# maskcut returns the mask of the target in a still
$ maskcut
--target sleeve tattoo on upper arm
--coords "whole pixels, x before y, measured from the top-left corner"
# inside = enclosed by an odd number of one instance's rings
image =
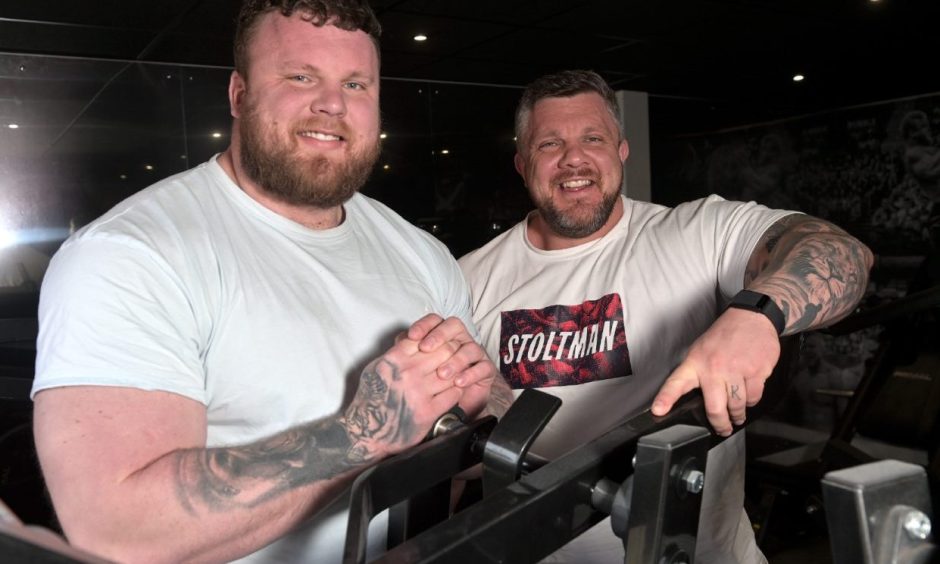
[[[379,368],[393,380],[399,378],[397,366],[381,358],[363,372],[356,397],[342,417],[334,417],[293,428],[269,438],[245,446],[187,450],[178,454],[176,462],[176,492],[181,505],[193,515],[201,510],[222,511],[239,507],[253,507],[297,487],[335,477],[349,470],[370,464],[376,457],[374,448],[379,441],[386,444],[410,440],[417,431],[410,408],[400,394],[389,387]]]
[[[834,321],[851,312],[863,295],[866,288],[871,259],[870,251],[846,232],[830,223],[807,216],[796,214],[781,219],[768,229],[762,237],[747,266],[745,277],[745,287],[756,286],[774,295],[787,321],[786,333],[794,333]]]

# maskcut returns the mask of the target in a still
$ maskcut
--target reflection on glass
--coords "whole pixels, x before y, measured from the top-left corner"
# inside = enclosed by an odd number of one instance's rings
[[[224,68],[163,65],[22,55],[0,55],[0,176],[0,292],[36,292],[53,253],[67,236],[127,197],[158,180],[203,162],[226,147],[230,128],[227,88],[231,70]],[[411,221],[432,231],[458,256],[493,237],[493,225],[512,225],[529,208],[525,191],[513,169],[512,114],[520,92],[516,89],[385,80],[382,85],[383,155],[372,179],[362,191],[388,204]]]

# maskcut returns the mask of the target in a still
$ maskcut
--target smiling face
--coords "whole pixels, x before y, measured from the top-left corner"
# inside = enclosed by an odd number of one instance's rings
[[[623,163],[628,153],[627,142],[621,139],[618,127],[601,96],[593,91],[566,97],[544,98],[535,103],[529,116],[524,138],[515,159],[516,168],[525,181],[538,212],[529,226],[530,239],[537,245],[547,249],[564,248],[602,237],[616,224],[622,214],[622,204],[619,197]]]
[[[363,31],[345,31],[331,25],[315,26],[297,12],[288,18],[273,10],[262,18],[248,46],[249,61],[246,76],[233,73],[230,88],[231,113],[236,120],[231,147],[240,167],[258,189],[284,203],[326,209],[338,206],[350,198],[366,180],[379,154],[379,70],[377,53],[372,39]]]

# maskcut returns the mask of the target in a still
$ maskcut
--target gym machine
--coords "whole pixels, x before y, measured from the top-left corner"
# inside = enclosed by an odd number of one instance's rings
[[[344,558],[345,564],[365,563],[366,532],[371,518],[389,508],[388,551],[373,561],[384,563],[537,562],[609,516],[614,533],[623,539],[626,563],[692,564],[707,450],[724,440],[709,433],[701,393],[687,394],[667,416],[656,417],[647,411],[625,421],[594,440],[549,463],[526,453],[558,405],[557,398],[529,389],[518,398],[497,426],[493,417],[465,424],[451,422],[449,431],[401,455],[387,460],[360,475],[353,486]],[[781,359],[767,385],[762,403],[748,410],[748,422],[767,412],[783,396],[798,355],[800,338],[790,338],[783,341]],[[482,462],[483,499],[447,518],[451,477]]]
[[[883,460],[827,473],[821,483],[827,514],[827,521],[834,564],[926,564],[940,561],[940,549],[934,544],[931,534],[932,506],[926,472],[922,466],[894,460]]]
[[[867,369],[825,441],[800,445],[760,457],[748,465],[748,481],[761,487],[760,505],[756,513],[759,518],[758,544],[765,548],[765,538],[772,527],[788,527],[795,523],[810,524],[810,529],[826,527],[820,510],[823,506],[820,482],[828,472],[849,468],[876,461],[875,457],[852,444],[859,428],[888,385],[896,370],[910,361],[920,344],[915,339],[923,326],[917,320],[940,307],[940,286],[935,286],[877,306],[863,310],[822,331],[828,335],[841,336],[875,326],[884,326],[878,349],[868,363]],[[928,443],[917,445],[928,453],[927,475],[936,505],[940,489],[940,433],[934,432]],[[922,426],[936,426],[936,410],[925,409]],[[933,394],[926,393],[924,399],[930,399]]]
[[[707,450],[724,439],[709,433],[702,395],[696,391],[682,398],[668,415],[657,418],[647,411],[628,419],[592,441],[555,460],[547,461],[528,454],[528,449],[560,403],[557,398],[531,389],[520,396],[499,422],[493,416],[466,423],[450,413],[437,422],[433,438],[405,452],[388,459],[361,474],[352,487],[344,563],[365,562],[366,535],[371,518],[389,508],[388,550],[375,561],[384,563],[537,562],[610,515],[612,529],[624,542],[625,563],[693,564]],[[75,550],[49,531],[25,526],[14,519],[0,519],[0,561],[61,562],[101,562],[94,557]],[[783,396],[801,341],[796,337],[783,340],[781,358],[765,389],[764,400],[746,413],[749,422],[761,416]],[[481,463],[483,498],[450,516],[451,478]]]

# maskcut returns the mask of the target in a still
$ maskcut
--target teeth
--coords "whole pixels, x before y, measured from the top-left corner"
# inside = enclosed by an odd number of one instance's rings
[[[315,131],[305,131],[300,133],[301,137],[302,136],[308,137],[323,141],[338,141],[343,139],[338,136],[319,132]]]
[[[575,180],[571,181],[568,181],[561,184],[563,188],[567,189],[580,188],[592,184],[592,180]]]

